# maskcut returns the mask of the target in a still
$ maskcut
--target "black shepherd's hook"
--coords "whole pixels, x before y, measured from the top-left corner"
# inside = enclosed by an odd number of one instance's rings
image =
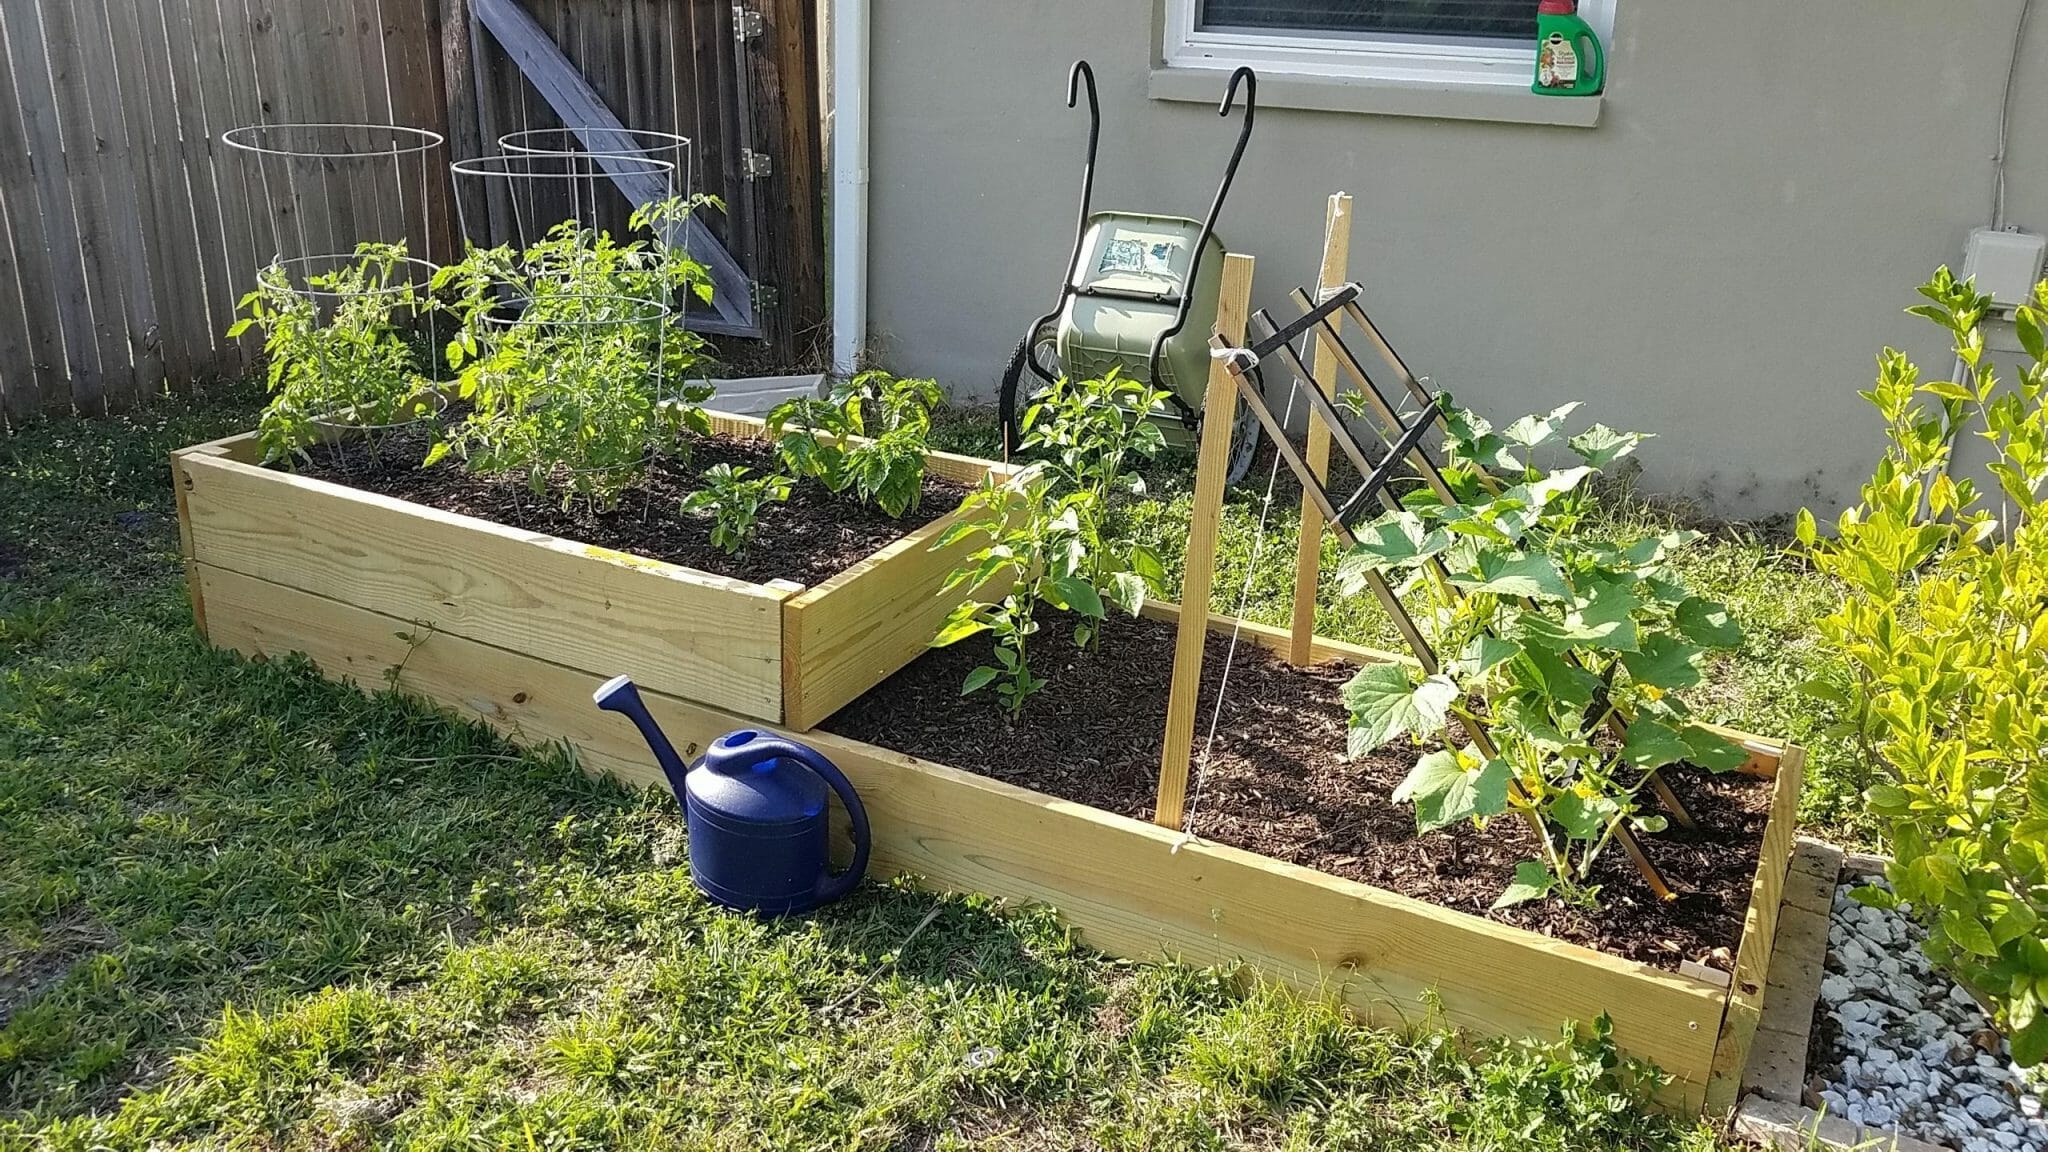
[[[1156,388],[1158,379],[1158,364],[1164,344],[1185,327],[1194,299],[1199,271],[1208,240],[1212,238],[1216,222],[1230,190],[1253,129],[1256,106],[1257,74],[1249,67],[1240,67],[1232,73],[1219,108],[1219,116],[1227,117],[1235,105],[1240,85],[1244,90],[1244,115],[1235,146],[1197,240],[1173,324],[1155,337],[1148,356],[1147,378]],[[1193,409],[1182,404],[1183,419],[1192,426],[1194,419]]]
[[[1076,236],[1063,279],[1061,292],[1053,310],[1035,322],[1027,331],[1027,342],[1044,327],[1057,319],[1067,300],[1076,290],[1075,283],[1091,211],[1093,183],[1098,150],[1101,119],[1095,78],[1090,64],[1084,59],[1076,59],[1070,70],[1066,105],[1071,109],[1077,106],[1081,85],[1085,81],[1090,117],[1089,134]],[[1037,360],[1028,344],[1024,362],[1032,372],[1049,384],[1054,382]]]

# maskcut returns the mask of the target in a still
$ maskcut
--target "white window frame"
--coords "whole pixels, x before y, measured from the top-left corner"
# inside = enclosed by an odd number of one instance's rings
[[[1169,68],[1229,70],[1247,64],[1261,72],[1339,79],[1486,86],[1527,89],[1533,78],[1535,47],[1474,39],[1374,36],[1244,29],[1202,30],[1197,25],[1201,0],[1165,0],[1164,64]],[[1579,0],[1579,12],[1610,45],[1616,0]]]

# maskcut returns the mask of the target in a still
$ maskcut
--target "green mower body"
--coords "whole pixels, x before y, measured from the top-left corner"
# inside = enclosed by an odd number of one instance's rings
[[[1211,233],[1194,284],[1186,278],[1204,229],[1200,221],[1180,217],[1109,211],[1092,216],[1086,232],[1072,293],[1058,317],[1056,342],[1059,364],[1068,376],[1081,379],[1101,378],[1114,369],[1126,378],[1148,380],[1148,360],[1155,339],[1174,325],[1184,293],[1192,297],[1186,324],[1162,346],[1154,385],[1177,395],[1190,411],[1202,410],[1210,360],[1208,342],[1215,321],[1225,249]],[[1171,443],[1186,444],[1193,440],[1175,408],[1164,406],[1154,413]]]

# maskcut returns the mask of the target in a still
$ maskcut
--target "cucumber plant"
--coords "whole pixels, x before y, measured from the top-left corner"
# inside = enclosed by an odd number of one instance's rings
[[[321,438],[323,424],[337,420],[364,427],[367,446],[375,456],[380,431],[420,413],[431,382],[423,372],[409,336],[409,326],[435,306],[430,294],[415,281],[404,244],[362,244],[348,264],[307,275],[297,284],[290,266],[276,263],[259,272],[256,287],[238,302],[243,315],[227,330],[231,339],[260,328],[268,361],[266,381],[270,399],[259,421],[259,441],[268,460],[300,456]]]
[[[1426,486],[1403,497],[1402,507],[1364,525],[1337,573],[1344,593],[1358,595],[1373,572],[1399,577],[1427,603],[1428,632],[1443,666],[1433,675],[1396,663],[1366,667],[1343,690],[1351,718],[1348,753],[1359,756],[1404,735],[1419,741],[1444,731],[1449,721],[1492,734],[1490,755],[1476,740],[1423,755],[1393,797],[1414,804],[1421,832],[1519,810],[1538,821],[1538,859],[1522,862],[1496,908],[1547,895],[1593,901],[1592,865],[1624,824],[1655,832],[1664,823],[1638,800],[1653,771],[1683,761],[1722,771],[1745,763],[1744,751],[1695,720],[1678,693],[1699,682],[1708,652],[1738,646],[1743,634],[1722,605],[1688,593],[1670,559],[1698,537],[1687,531],[1616,543],[1593,530],[1591,478],[1645,438],[1598,425],[1566,440],[1562,432],[1576,404],[1500,428],[1445,399],[1446,495]],[[1579,463],[1553,471],[1536,465],[1537,450],[1561,440]],[[1601,735],[1611,716],[1626,721],[1627,739],[1616,742]]]
[[[933,409],[943,402],[944,392],[934,380],[902,379],[883,371],[871,370],[835,384],[826,398],[798,397],[775,407],[766,419],[767,427],[786,466],[795,474],[815,479],[836,494],[851,493],[858,501],[875,506],[892,518],[900,518],[921,503]]]

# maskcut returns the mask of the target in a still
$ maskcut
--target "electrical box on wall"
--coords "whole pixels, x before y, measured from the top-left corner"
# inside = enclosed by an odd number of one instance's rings
[[[2034,287],[2041,277],[2044,255],[2048,255],[2048,237],[2039,234],[1978,228],[1970,234],[1962,271],[1964,279],[1974,278],[1978,292],[1989,294],[1999,307],[2011,309],[2030,300]]]

